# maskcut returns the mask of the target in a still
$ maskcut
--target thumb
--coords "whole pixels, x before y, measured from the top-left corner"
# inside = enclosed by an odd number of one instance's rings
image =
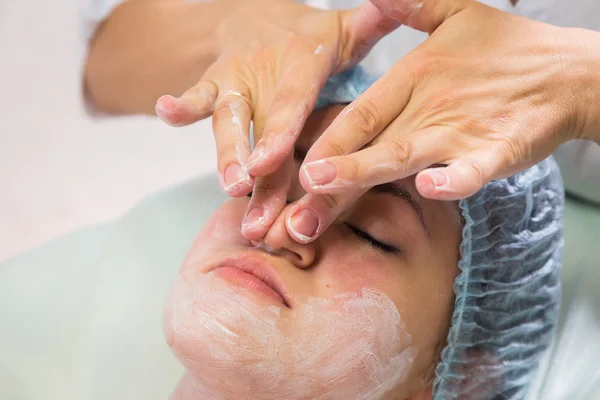
[[[473,0],[369,0],[382,14],[389,18],[396,20],[399,24],[403,24],[424,32],[431,34],[446,20],[476,2]]]
[[[345,36],[348,41],[348,48],[351,52],[345,58],[349,64],[354,65],[363,59],[377,42],[385,36],[393,31],[402,24],[398,20],[388,17],[369,1],[365,1],[362,6],[344,12],[344,26]],[[348,65],[340,66],[345,69]]]

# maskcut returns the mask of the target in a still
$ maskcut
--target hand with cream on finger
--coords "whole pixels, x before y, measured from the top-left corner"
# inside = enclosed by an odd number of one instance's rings
[[[494,9],[473,1],[452,1],[372,0],[382,13],[412,27],[430,33],[430,38],[394,66],[342,112],[309,150],[300,173],[300,182],[309,193],[292,207],[287,216],[288,233],[299,242],[308,242],[316,238],[346,209],[372,187],[416,174],[416,187],[422,197],[439,200],[453,200],[465,198],[475,193],[489,181],[510,176],[543,160],[565,141],[575,138],[594,139],[593,135],[600,131],[600,118],[598,113],[600,78],[600,36],[597,32],[556,27],[535,22]]]
[[[218,43],[219,55],[197,83],[178,98],[169,95],[161,97],[156,104],[156,112],[164,121],[176,126],[188,125],[211,115],[218,154],[218,170],[222,186],[226,193],[235,197],[246,196],[252,189],[253,199],[248,220],[255,222],[247,224],[244,232],[249,239],[261,238],[286,204],[285,199],[291,183],[292,151],[304,124],[315,105],[319,91],[330,75],[349,67],[358,62],[376,41],[396,25],[392,20],[379,19],[375,25],[366,23],[378,10],[368,2],[364,5],[360,14],[355,10],[319,10],[289,0],[241,2],[234,0],[220,0],[231,2],[230,13],[222,22],[215,36]],[[251,121],[256,142],[255,157],[249,160]],[[258,157],[263,150],[274,156],[265,163],[260,163]],[[252,207],[257,202],[261,207]]]

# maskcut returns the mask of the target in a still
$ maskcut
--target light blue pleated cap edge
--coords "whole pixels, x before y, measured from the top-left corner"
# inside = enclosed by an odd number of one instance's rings
[[[558,166],[552,156],[529,169],[508,178],[489,183],[475,195],[459,203],[465,221],[460,248],[459,274],[454,282],[455,304],[447,344],[442,353],[442,358],[436,369],[434,388],[434,399],[521,399],[525,397],[528,384],[532,379],[542,355],[549,346],[557,323],[560,301],[560,273],[563,238],[564,190]]]
[[[434,384],[434,400],[452,400],[523,399],[541,357],[550,344],[558,318],[560,299],[560,273],[563,233],[564,190],[559,168],[551,157],[529,169],[508,178],[490,182],[475,195],[459,202],[464,222],[460,250],[459,273],[454,282],[455,302],[447,343],[437,366]],[[352,102],[377,79],[358,66],[336,75],[330,79],[320,93],[317,108],[332,104]]]

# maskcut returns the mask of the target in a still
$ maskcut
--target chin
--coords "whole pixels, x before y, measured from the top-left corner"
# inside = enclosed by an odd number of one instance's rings
[[[247,256],[236,256],[211,265],[206,274],[197,270],[183,270],[176,279],[165,307],[164,330],[167,343],[197,384],[218,398],[251,400],[352,398],[368,400],[388,398],[408,381],[417,352],[393,302],[384,294],[374,289],[365,289],[361,294],[345,293],[330,299],[313,298],[302,304],[293,304],[291,309],[273,299],[270,305],[267,295],[259,295],[255,290],[231,283],[214,273],[220,268],[231,268],[232,263],[253,263]]]

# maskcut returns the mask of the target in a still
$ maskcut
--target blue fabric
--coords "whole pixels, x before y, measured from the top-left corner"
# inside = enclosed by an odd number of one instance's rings
[[[356,99],[359,95],[365,91],[376,81],[377,77],[368,73],[361,67],[356,67],[335,75],[328,80],[320,93],[316,104],[316,108],[320,108],[332,104],[349,103]]]
[[[549,346],[558,318],[560,299],[560,275],[563,228],[564,191],[559,169],[551,157],[533,167],[512,177],[491,182],[474,195],[459,202],[464,221],[460,251],[459,273],[454,282],[455,304],[447,342],[436,370],[433,400],[450,400],[523,399],[542,355]],[[359,67],[331,78],[321,93],[318,106],[350,102],[371,85],[374,79]]]

